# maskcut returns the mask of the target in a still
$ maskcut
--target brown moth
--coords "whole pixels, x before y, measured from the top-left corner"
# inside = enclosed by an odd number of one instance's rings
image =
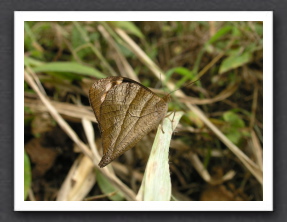
[[[105,166],[128,150],[134,147],[136,143],[140,141],[142,137],[158,126],[165,116],[167,112],[170,95],[167,95],[162,98],[158,96],[149,89],[136,81],[123,77],[109,77],[95,81],[89,91],[89,99],[99,125],[102,139],[103,156],[99,164],[100,168]]]

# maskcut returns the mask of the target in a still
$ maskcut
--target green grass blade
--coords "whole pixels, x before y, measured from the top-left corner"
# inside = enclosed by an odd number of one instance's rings
[[[25,201],[28,195],[28,193],[30,189],[32,177],[31,173],[31,169],[30,160],[26,152],[24,150],[24,199]]]
[[[106,77],[104,74],[97,70],[93,68],[89,67],[73,62],[53,62],[45,64],[36,67],[32,69],[36,72],[68,72],[75,73],[83,75],[87,75],[99,78],[104,78]]]
[[[244,65],[245,64],[249,62],[251,62],[252,58],[252,54],[250,52],[246,52],[241,55],[237,56],[231,56],[224,59],[220,66],[219,73],[221,74],[230,70],[233,69],[237,68]]]
[[[115,201],[119,201],[124,200],[124,195],[114,187],[106,177],[98,170],[96,171],[97,181],[100,188],[104,195],[105,193],[109,199]],[[111,193],[115,193],[115,194],[110,196]]]
[[[144,38],[144,36],[142,32],[140,30],[133,22],[127,21],[110,21],[109,23],[116,27],[121,28],[131,34],[133,34],[140,38]]]

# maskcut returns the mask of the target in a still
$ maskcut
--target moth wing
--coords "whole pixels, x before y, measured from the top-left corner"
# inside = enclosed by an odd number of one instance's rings
[[[89,98],[90,104],[93,110],[98,123],[100,129],[101,129],[100,114],[100,109],[101,105],[105,98],[108,91],[115,85],[122,81],[124,79],[121,77],[107,77],[109,78],[101,79],[97,80],[92,86],[89,91]]]
[[[133,147],[145,135],[158,126],[158,125],[164,117],[167,111],[167,103],[149,90],[146,89],[139,84],[128,82],[123,82],[109,90],[100,108],[100,118],[102,134],[102,140],[104,156],[99,164],[100,167],[103,167],[122,154]]]

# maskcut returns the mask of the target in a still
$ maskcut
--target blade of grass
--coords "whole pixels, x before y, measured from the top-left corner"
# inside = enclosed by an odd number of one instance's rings
[[[111,200],[115,201],[119,201],[124,200],[124,195],[110,183],[108,179],[101,173],[102,172],[98,170],[96,171],[96,175],[98,183],[98,184],[100,188],[103,193],[103,194],[108,195],[110,193],[115,193],[114,195],[108,196],[107,197]]]
[[[101,61],[105,68],[107,68],[112,76],[117,76],[117,74],[114,70],[109,64],[99,50],[91,43],[89,38],[88,36],[78,22],[74,21],[73,23],[82,36],[82,37],[89,45],[92,50],[95,54],[100,60]]]
[[[32,42],[32,44],[36,50],[40,52],[44,52],[44,50],[42,46],[38,43],[35,36],[34,35],[34,34],[30,28],[29,24],[26,22],[24,22],[24,25],[25,33],[27,33],[27,35],[31,38]]]
[[[118,68],[120,71],[122,76],[130,78],[136,81],[140,81],[139,80],[134,71],[126,59],[122,54],[118,46],[114,40],[105,29],[101,24],[100,26],[99,24],[98,29],[102,34],[104,37],[116,51],[115,59],[117,63],[118,64]],[[118,59],[117,61],[116,59],[117,57]]]
[[[33,68],[34,71],[37,72],[68,72],[91,76],[99,78],[105,78],[106,76],[102,73],[94,68],[89,67],[79,64],[75,62],[52,62],[50,63],[44,64]]]
[[[24,199],[26,199],[28,195],[28,193],[30,189],[32,179],[31,170],[30,160],[29,157],[25,151],[24,152]]]
[[[115,27],[121,28],[122,29],[126,31],[131,34],[135,35],[140,38],[144,38],[144,36],[140,30],[136,25],[133,24],[135,23],[128,21],[109,21],[108,23]]]

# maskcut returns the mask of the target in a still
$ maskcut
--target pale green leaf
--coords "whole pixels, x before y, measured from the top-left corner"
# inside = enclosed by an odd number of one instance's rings
[[[137,199],[147,201],[167,201],[171,200],[171,181],[169,167],[169,158],[168,160],[170,142],[173,131],[178,123],[184,112],[177,112],[173,113],[163,120],[162,130],[159,125],[157,132],[152,148],[143,179],[140,189],[137,196]]]

